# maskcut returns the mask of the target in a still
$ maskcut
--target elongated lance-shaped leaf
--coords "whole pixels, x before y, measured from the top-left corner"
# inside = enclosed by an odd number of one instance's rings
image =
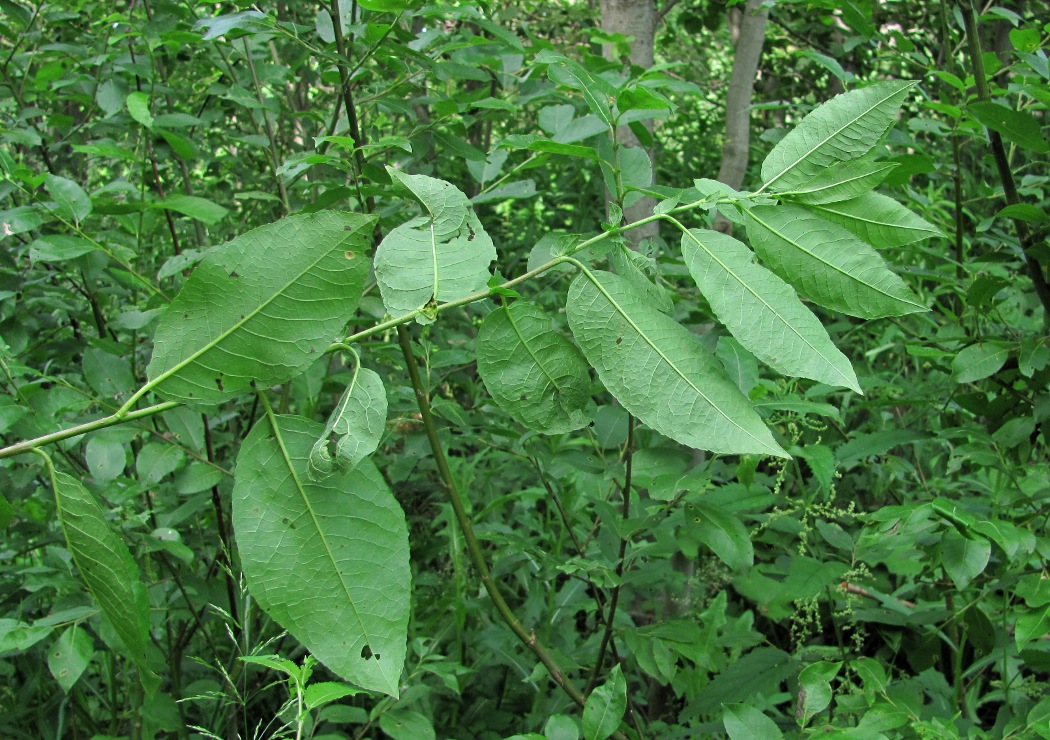
[[[497,257],[492,241],[473,212],[465,195],[449,183],[422,175],[410,175],[388,168],[391,177],[406,186],[424,207],[426,215],[412,219],[389,232],[377,249],[375,260],[376,277],[385,306],[391,315],[400,316],[428,305],[432,301],[437,304],[460,299],[485,289],[489,277],[488,266]],[[423,324],[434,320],[421,313],[417,318]]]
[[[838,95],[811,112],[777,144],[763,162],[761,176],[766,188],[782,191],[793,190],[821,173],[824,169],[837,163],[860,158],[872,151],[893,124],[897,113],[910,88],[917,84],[913,81],[876,83],[867,87]]]
[[[681,246],[686,265],[701,291],[718,317],[742,345],[758,358],[785,375],[805,377],[838,386],[844,386],[860,392],[858,381],[849,361],[834,345],[819,321],[801,302],[793,289],[774,274],[754,262],[754,256],[746,246],[734,238],[716,231],[692,229],[682,234]]]
[[[902,246],[933,237],[944,236],[940,230],[892,198],[878,193],[870,192],[846,201],[808,206],[812,211],[829,221],[839,224],[876,248],[886,248]]]
[[[329,475],[337,468],[348,472],[377,448],[384,430],[387,414],[387,399],[383,382],[379,375],[358,363],[351,381],[344,391],[323,432],[311,450],[308,466],[308,473],[311,480],[320,480]]]
[[[868,192],[880,184],[891,171],[897,167],[896,163],[876,162],[866,159],[842,163],[827,169],[789,193],[792,200],[807,204],[832,203],[851,199]]]
[[[353,315],[368,273],[367,244],[375,220],[372,216],[328,211],[294,216],[245,233],[224,245],[201,262],[163,316],[156,331],[154,353],[147,372],[151,384],[158,383],[156,391],[165,398],[197,405],[217,403],[246,391],[254,380],[263,386],[285,382],[299,374],[322,354]]]
[[[634,415],[657,431],[681,443],[697,448],[726,453],[751,453],[787,456],[747,400],[710,354],[687,329],[654,308],[649,300],[627,280],[608,272],[598,271],[578,276],[570,286],[566,307],[569,323],[578,344],[608,390]]]
[[[884,261],[870,246],[842,227],[828,221],[800,206],[781,205],[777,206],[758,206],[745,211],[748,235],[752,246],[768,267],[795,287],[802,295],[823,306],[863,319],[903,315],[927,310],[898,276],[889,270]]]
[[[372,462],[363,459],[352,472],[337,471],[319,483],[306,479],[309,453],[324,427],[300,416],[267,416],[257,423],[239,450],[233,494],[233,518],[238,548],[249,591],[263,609],[337,675],[359,686],[396,697],[406,653],[411,578],[406,524],[403,512]]]
[[[550,318],[537,305],[523,301],[516,301],[489,314],[483,322],[476,339],[478,371],[494,400],[516,420],[528,428],[551,434],[569,432],[586,426],[591,420],[582,412],[589,399],[590,375],[588,365],[578,349],[564,336],[552,328]]]
[[[650,263],[656,265],[653,260],[628,247],[624,244],[616,244],[610,253],[609,257],[615,273],[627,279],[644,294],[648,297],[654,307],[665,313],[671,313],[673,309],[673,303],[669,291],[662,286],[652,281],[646,273],[646,269]],[[649,273],[654,274],[655,270]]]
[[[150,624],[148,595],[137,564],[127,546],[106,520],[103,509],[93,495],[75,478],[54,470],[49,464],[51,481],[56,500],[59,520],[69,548],[82,579],[102,612],[113,627],[127,651],[127,657],[137,666],[142,686],[151,696],[161,681],[148,666],[147,657]]]

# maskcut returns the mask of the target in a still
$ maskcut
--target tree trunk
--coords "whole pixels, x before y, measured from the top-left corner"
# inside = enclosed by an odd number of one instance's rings
[[[654,45],[657,16],[653,0],[600,0],[602,29],[608,33],[619,33],[634,39],[631,43],[630,61],[634,65],[645,68],[652,67],[654,59]],[[646,196],[624,209],[625,221],[631,222],[651,216],[656,202],[654,198]],[[654,238],[658,232],[658,224],[654,222],[628,232],[627,236],[636,249],[645,238]],[[628,126],[620,126],[617,131],[617,137],[620,144],[626,148],[642,146],[639,139]],[[608,58],[614,58],[615,50],[611,45],[604,45],[603,54]],[[651,148],[646,150],[652,164],[654,175],[656,170],[655,151]],[[652,121],[644,121],[646,128],[652,131]]]
[[[756,74],[763,47],[769,10],[763,7],[763,0],[748,0],[740,19],[732,72],[726,99],[726,126],[722,160],[718,177],[719,181],[739,190],[742,185],[748,165],[750,145],[750,111]],[[720,216],[715,225],[717,230],[728,233],[732,225]]]

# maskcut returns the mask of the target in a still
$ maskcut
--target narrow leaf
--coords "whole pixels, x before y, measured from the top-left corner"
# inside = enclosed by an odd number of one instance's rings
[[[90,492],[77,479],[50,468],[50,475],[57,506],[59,520],[71,554],[83,581],[126,649],[128,658],[137,666],[143,686],[151,696],[160,681],[147,664],[147,647],[149,640],[149,603],[146,589],[141,580],[139,569],[128,548],[107,522],[102,507]]]
[[[870,86],[838,95],[808,114],[797,127],[787,134],[773,149],[763,163],[760,174],[766,187],[781,191],[792,190],[812,179],[834,164],[860,158],[872,151],[893,124],[898,110],[908,92],[917,83],[910,81],[878,82]]]
[[[607,681],[592,692],[585,703],[582,720],[584,740],[604,740],[609,737],[617,730],[626,710],[626,681],[618,664],[610,671]]]
[[[527,427],[549,434],[569,432],[586,426],[591,420],[582,412],[590,397],[590,377],[587,364],[580,352],[566,337],[552,328],[550,318],[537,305],[523,301],[516,301],[489,314],[483,322],[477,336],[477,352],[478,370],[493,399],[517,421]]]
[[[683,444],[716,452],[786,455],[742,393],[727,378],[717,362],[687,329],[654,308],[648,299],[621,276],[599,271],[578,276],[570,287],[566,308],[570,326],[585,355],[611,393],[632,413],[654,429]]]
[[[349,471],[378,447],[384,429],[387,416],[387,398],[382,380],[378,374],[358,365],[353,377],[340,399],[320,437],[313,446],[309,458],[308,472],[311,480],[321,480],[335,470]]]
[[[827,221],[799,206],[781,205],[777,206],[758,206],[746,211],[748,235],[753,247],[770,269],[789,282],[804,296],[823,306],[862,318],[897,316],[927,310],[898,276],[889,270],[882,258],[869,246],[841,226]]]
[[[969,109],[975,118],[984,126],[999,133],[1010,142],[1027,150],[1042,154],[1050,152],[1050,146],[1043,134],[1040,124],[1032,114],[1026,111],[1015,110],[991,101],[970,103]]]
[[[310,450],[324,427],[302,417],[285,416],[260,419],[244,442],[237,460],[237,476],[233,491],[233,520],[239,552],[251,594],[264,610],[333,672],[356,685],[396,697],[406,652],[411,576],[409,569],[407,531],[404,514],[375,467],[365,459],[351,472],[337,471],[320,483],[305,478]]]
[[[322,354],[353,315],[368,273],[367,244],[374,217],[325,210],[314,214],[292,216],[243,234],[207,256],[198,266],[162,318],[156,331],[154,355],[147,371],[151,384],[158,383],[157,392],[165,398],[196,404],[214,404],[246,391],[254,380],[265,386],[284,382],[299,374]]]
[[[897,163],[874,162],[867,158],[862,160],[846,162],[830,167],[813,178],[785,195],[789,195],[798,202],[809,204],[831,203],[852,199],[870,191],[881,183],[891,171],[897,167]]]
[[[775,275],[754,262],[753,255],[745,245],[732,237],[712,230],[691,229],[683,234],[681,244],[687,268],[717,316],[743,346],[764,362],[785,375],[800,376],[861,392],[856,376],[849,361],[834,345],[819,321],[801,302],[792,288]]]
[[[902,246],[933,237],[944,236],[941,231],[892,198],[876,193],[866,193],[850,200],[809,206],[812,211],[827,220],[841,225],[864,241],[879,249]]]
[[[446,181],[419,175],[407,175],[388,167],[391,178],[408,188],[424,207],[426,215],[415,218],[391,231],[378,247],[375,258],[375,272],[384,304],[391,315],[400,316],[432,303],[439,304],[460,299],[485,289],[489,276],[488,265],[497,257],[492,242],[473,212],[465,195]],[[425,317],[419,316],[420,323],[430,323]]]
[[[208,225],[213,225],[222,219],[228,213],[228,209],[204,198],[186,195],[173,195],[153,204],[153,207],[163,209],[172,210],[200,221]]]

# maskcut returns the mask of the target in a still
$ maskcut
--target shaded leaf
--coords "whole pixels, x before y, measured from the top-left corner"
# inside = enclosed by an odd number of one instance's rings
[[[198,404],[217,403],[246,391],[254,380],[265,386],[284,382],[299,374],[323,353],[353,315],[368,271],[367,242],[375,218],[354,214],[327,211],[293,216],[243,234],[208,255],[198,266],[162,318],[156,330],[154,354],[147,371],[150,382],[164,398]]]
[[[92,204],[89,196],[76,182],[63,177],[48,174],[45,179],[44,186],[48,193],[57,203],[59,213],[66,219],[78,224],[92,212]]]
[[[351,472],[336,471],[322,482],[308,481],[306,473],[310,450],[324,427],[301,417],[261,418],[243,443],[238,457],[233,495],[233,521],[243,569],[252,595],[264,610],[338,676],[363,688],[397,696],[406,650],[411,576],[408,563],[407,529],[403,512],[374,466],[365,459]]]
[[[205,198],[180,194],[170,196],[153,204],[152,207],[157,208],[171,210],[196,219],[208,225],[213,225],[222,219],[228,213],[227,209]]]
[[[991,552],[991,543],[982,536],[966,537],[953,528],[943,531],[940,547],[940,556],[942,565],[958,589],[964,589],[979,575],[983,572],[988,563]]]
[[[990,342],[986,343],[970,345],[959,352],[952,361],[952,380],[957,383],[964,383],[973,382],[991,376],[1001,368],[1009,357],[1010,351],[1009,345],[999,343]]]
[[[378,447],[384,429],[387,416],[387,398],[382,380],[378,374],[366,368],[361,368],[359,362],[350,383],[344,391],[323,432],[315,443],[309,456],[308,473],[311,480],[321,480],[335,470],[349,471]]]
[[[618,663],[609,673],[606,682],[594,689],[586,701],[583,711],[582,725],[585,740],[605,740],[617,730],[626,710],[626,681]]]
[[[734,570],[741,570],[751,567],[754,561],[753,545],[747,530],[743,524],[737,517],[720,507],[702,502],[686,503],[683,513],[687,527],[725,563]]]
[[[723,722],[730,740],[755,740],[759,738],[766,740],[775,740],[784,736],[774,721],[755,708],[745,704],[727,704],[723,716]]]
[[[537,305],[524,301],[516,301],[490,313],[483,322],[477,336],[477,355],[478,371],[494,400],[517,421],[527,427],[551,434],[569,432],[586,426],[591,420],[582,412],[590,397],[590,376],[587,363],[577,348],[564,336],[552,328],[550,318]]]
[[[656,430],[686,445],[718,452],[786,455],[741,392],[728,380],[714,358],[687,329],[655,309],[647,298],[625,279],[611,273],[599,271],[578,276],[570,287],[566,309],[573,336],[607,388],[631,413]]]
[[[64,692],[68,693],[90,663],[95,653],[93,641],[86,630],[75,624],[65,630],[48,651],[47,661],[50,672]]]
[[[1042,154],[1050,152],[1050,146],[1043,134],[1040,124],[1031,113],[1021,110],[1015,110],[993,101],[980,101],[969,104],[969,110],[982,125],[1000,134],[1009,141],[1027,150]]]
[[[92,494],[75,478],[56,471],[49,465],[51,481],[56,500],[59,520],[71,554],[83,581],[125,647],[128,657],[138,668],[140,679],[147,693],[152,695],[160,680],[149,668],[147,662],[147,647],[149,640],[149,603],[146,589],[141,580],[139,569],[128,548],[107,522],[102,508]]]

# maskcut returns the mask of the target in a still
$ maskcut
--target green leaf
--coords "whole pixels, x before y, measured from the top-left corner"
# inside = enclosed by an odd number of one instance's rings
[[[782,191],[793,190],[817,176],[836,163],[858,159],[870,153],[894,123],[897,112],[909,91],[916,83],[912,81],[897,82],[878,82],[867,87],[838,95],[811,112],[773,148],[762,164],[761,176],[766,188]]]
[[[739,519],[722,508],[711,504],[700,502],[692,502],[685,505],[683,514],[688,528],[727,565],[734,570],[741,570],[752,567],[754,560],[753,546],[747,530]]]
[[[54,175],[47,175],[44,182],[45,189],[57,204],[60,215],[78,225],[92,212],[92,204],[89,196],[77,183],[66,178]]]
[[[436,734],[430,719],[425,715],[417,711],[402,707],[397,707],[380,715],[379,726],[383,733],[392,740],[435,740]]]
[[[125,101],[130,115],[137,122],[148,129],[152,128],[154,121],[153,117],[150,111],[149,97],[145,92],[137,91],[129,94]]]
[[[733,237],[711,230],[691,229],[683,233],[681,243],[684,259],[690,273],[717,316],[741,344],[758,358],[784,375],[805,377],[836,386],[843,386],[861,392],[855,373],[848,359],[835,347],[821,323],[801,302],[792,288],[775,275],[754,262],[754,256],[746,246]]]
[[[14,509],[4,496],[0,494],[0,531],[7,529],[14,517]]]
[[[607,388],[631,413],[660,433],[692,447],[718,452],[787,456],[742,393],[725,376],[717,362],[689,331],[657,310],[629,281],[610,273],[600,271],[579,275],[570,286],[566,308],[570,326],[579,345]]]
[[[1039,123],[1028,111],[1014,110],[998,103],[990,101],[982,101],[969,104],[969,110],[978,121],[987,128],[997,132],[1009,141],[1027,150],[1042,154],[1050,152],[1050,146],[1043,134]]]
[[[814,715],[821,712],[829,706],[833,696],[830,684],[840,670],[842,663],[821,661],[812,664],[803,669],[799,676],[799,709],[796,713],[799,726],[805,726]]]
[[[647,257],[623,244],[617,244],[612,248],[609,257],[615,273],[631,281],[637,289],[647,296],[654,306],[662,312],[670,314],[673,310],[673,303],[670,291],[654,282],[648,275],[656,275],[655,262],[651,257]]]
[[[73,559],[87,588],[125,647],[129,659],[137,666],[141,682],[147,693],[152,696],[160,679],[148,668],[147,653],[150,626],[148,596],[137,565],[128,548],[107,522],[102,508],[92,494],[75,478],[56,471],[49,465],[51,481],[56,500],[59,520]]]
[[[556,52],[544,50],[534,58],[536,64],[548,64],[547,73],[552,82],[580,91],[593,114],[597,115],[610,130],[616,125],[610,104],[610,99],[616,99],[617,89],[603,78],[592,74],[580,64]]]
[[[505,137],[497,146],[501,149],[519,149],[559,155],[579,157],[594,161],[599,161],[597,151],[592,147],[568,143],[564,143],[532,134],[517,134]]]
[[[246,391],[254,380],[263,386],[285,382],[302,372],[323,353],[353,315],[368,273],[367,244],[375,218],[354,214],[328,211],[292,216],[243,234],[208,255],[198,266],[157,326],[153,357],[147,371],[150,382],[163,397],[193,404],[214,404]]]
[[[201,197],[185,195],[173,195],[152,204],[153,208],[172,210],[182,214],[196,219],[208,225],[213,225],[217,223],[228,213],[227,209],[207,199]]]
[[[516,301],[490,313],[483,322],[476,339],[478,371],[494,400],[517,421],[526,427],[550,434],[564,433],[585,427],[591,420],[582,412],[590,398],[590,377],[588,365],[578,349],[564,336],[552,328],[551,319],[537,305],[524,301]]]
[[[237,544],[250,593],[265,611],[338,676],[360,687],[397,696],[405,657],[410,597],[409,552],[404,514],[375,467],[366,459],[350,472],[337,471],[321,482],[310,482],[306,476],[309,453],[324,427],[302,417],[261,418],[244,442],[238,456],[233,497],[233,519]]]
[[[68,693],[90,663],[95,653],[93,641],[87,631],[75,624],[63,632],[49,650],[47,658],[48,668],[63,692]]]
[[[957,383],[970,383],[991,376],[1003,367],[1010,354],[1010,345],[994,342],[988,342],[981,344],[974,344],[961,350],[952,361],[952,380]]]
[[[406,175],[388,166],[387,170],[394,182],[403,184],[422,204],[427,215],[415,218],[389,232],[376,251],[375,272],[384,304],[391,315],[400,316],[425,306],[432,301],[437,304],[456,300],[484,290],[489,277],[488,266],[497,256],[492,242],[474,213],[465,195],[448,182],[420,175]],[[432,320],[420,315],[417,320],[427,324]]]
[[[51,234],[33,241],[30,246],[29,255],[32,262],[57,262],[74,259],[97,250],[97,246],[79,237],[59,234]]]
[[[755,740],[759,738],[766,740],[776,740],[784,737],[774,721],[752,706],[741,704],[726,704],[723,716],[723,722],[730,740]]]
[[[587,699],[583,711],[582,725],[585,740],[604,740],[609,737],[617,730],[626,710],[626,681],[618,663],[610,672],[605,683],[595,689]]]
[[[336,682],[320,682],[307,685],[304,694],[304,701],[306,709],[313,710],[323,705],[343,698],[358,695],[360,691],[348,685]]]
[[[958,589],[964,589],[979,575],[983,572],[989,561],[991,550],[991,543],[982,536],[965,537],[955,529],[948,529],[943,532],[940,544],[940,557],[943,567]]]
[[[814,213],[827,220],[841,225],[864,241],[879,249],[902,246],[933,237],[942,237],[943,233],[936,227],[926,221],[901,204],[889,197],[876,193],[866,193],[850,200],[825,204],[816,204],[808,206]]]
[[[387,416],[387,398],[382,380],[378,374],[366,368],[361,368],[359,362],[350,383],[344,391],[323,432],[312,448],[309,458],[308,473],[311,480],[318,481],[331,474],[334,470],[349,471],[378,447],[384,429]]]
[[[1050,631],[1050,606],[1036,608],[1033,612],[1019,614],[1016,620],[1014,637],[1016,646],[1018,651],[1023,650],[1031,641],[1039,639]]]
[[[927,310],[899,277],[888,269],[883,259],[870,247],[841,226],[827,221],[799,206],[782,205],[778,206],[758,206],[746,211],[748,233],[752,246],[771,270],[789,282],[804,296],[823,306],[862,318],[874,318],[903,315]]]
[[[814,204],[831,203],[852,199],[870,191],[881,183],[892,170],[898,166],[894,163],[876,162],[866,158],[862,160],[846,162],[830,167],[817,175],[812,179],[783,195],[790,195],[792,199],[805,204]]]
[[[1045,210],[1037,206],[1025,203],[1012,204],[1003,208],[996,214],[996,218],[1009,218],[1024,221],[1035,224],[1040,224],[1044,223],[1049,219]]]

